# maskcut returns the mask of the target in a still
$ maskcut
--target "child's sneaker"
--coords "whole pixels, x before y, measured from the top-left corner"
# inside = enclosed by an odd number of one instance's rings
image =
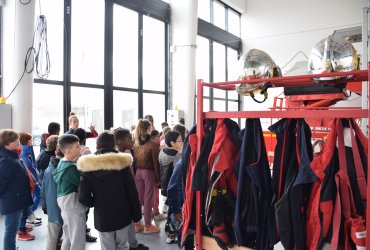
[[[135,231],[136,233],[144,230],[144,225],[140,223],[134,223],[135,229]]]
[[[161,220],[167,219],[167,215],[162,213],[158,213],[157,215],[154,215],[154,220],[160,221]]]
[[[176,243],[177,242],[176,237],[176,235],[174,234],[168,234],[166,241],[167,245],[168,244]]]
[[[18,240],[27,241],[34,240],[35,238],[35,236],[30,234],[27,232],[20,232],[17,234],[17,238]]]
[[[25,226],[26,232],[29,232],[33,230],[33,227],[28,225]]]
[[[36,217],[34,213],[32,213],[28,218],[28,220],[32,221],[36,221],[34,220],[38,221],[42,221],[42,218]]]
[[[144,230],[143,233],[145,234],[158,233],[160,232],[160,228],[154,225],[149,225],[151,226],[144,226]]]
[[[26,222],[27,223],[33,226],[39,226],[43,223],[41,221],[37,220],[31,220],[27,219]]]

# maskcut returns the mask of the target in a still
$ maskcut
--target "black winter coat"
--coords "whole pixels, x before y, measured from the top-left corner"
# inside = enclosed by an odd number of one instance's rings
[[[94,220],[95,228],[101,232],[107,232],[119,230],[129,225],[132,221],[137,222],[141,219],[141,210],[136,187],[133,176],[130,169],[132,162],[132,155],[125,153],[119,153],[113,149],[104,149],[96,152],[96,155],[89,155],[83,156],[78,160],[77,165],[78,170],[82,172],[78,195],[80,203],[88,207],[94,207]]]

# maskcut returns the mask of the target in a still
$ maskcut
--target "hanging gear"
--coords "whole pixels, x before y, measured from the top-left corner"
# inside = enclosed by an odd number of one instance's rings
[[[308,202],[312,184],[318,179],[310,168],[310,163],[313,156],[311,142],[311,133],[310,128],[304,119],[282,119],[269,127],[269,131],[276,133],[277,143],[274,154],[273,185],[274,195],[269,217],[269,233],[272,246],[280,240],[285,249],[295,249],[300,250],[305,248],[306,237],[305,232],[306,215],[308,207]]]
[[[331,249],[345,248],[345,250],[350,249],[364,249],[366,240],[365,220],[366,210],[366,183],[367,175],[366,171],[367,161],[367,140],[358,126],[353,119],[335,119],[331,127],[331,131],[326,142],[322,153],[312,161],[311,167],[315,173],[319,177],[319,181],[315,182],[311,193],[310,202],[307,219],[307,239],[306,243],[308,249],[319,249],[325,244],[330,245]]]
[[[245,129],[241,132],[242,136],[242,144],[240,154],[240,162],[236,171],[238,175],[238,185],[236,205],[234,221],[234,227],[237,244],[262,250],[268,250],[273,248],[270,245],[268,234],[268,215],[273,193],[271,186],[271,176],[260,119],[246,119],[245,125]]]

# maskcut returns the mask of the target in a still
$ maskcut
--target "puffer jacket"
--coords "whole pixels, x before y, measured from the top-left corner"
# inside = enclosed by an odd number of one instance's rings
[[[95,228],[101,232],[107,232],[119,230],[129,225],[132,221],[137,222],[141,220],[141,210],[136,187],[130,168],[132,161],[131,155],[126,153],[120,153],[113,149],[98,150],[94,155],[82,156],[77,163],[78,170],[82,171],[78,194],[80,203],[89,207],[94,207],[94,220]]]
[[[16,153],[9,150],[3,147],[0,147],[0,213],[4,215],[14,212],[18,211],[33,204],[31,193],[30,182],[28,174],[24,166]]]
[[[151,140],[149,135],[147,135],[146,139],[143,141],[136,142],[133,147],[134,155],[134,169],[149,169],[154,171],[155,177],[155,181],[158,182],[160,181],[159,166],[159,159],[158,161],[159,153],[159,145],[155,142]]]
[[[167,190],[168,184],[173,172],[174,166],[181,158],[181,153],[180,153],[176,150],[172,148],[164,148],[160,151],[159,156],[160,171],[161,189],[161,193],[163,196],[167,196]]]

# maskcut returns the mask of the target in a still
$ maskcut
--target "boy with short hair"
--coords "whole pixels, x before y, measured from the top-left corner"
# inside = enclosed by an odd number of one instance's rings
[[[46,250],[53,250],[57,248],[58,241],[63,222],[61,215],[61,211],[57,203],[57,185],[53,177],[53,173],[56,169],[59,162],[64,156],[58,147],[55,151],[56,156],[51,157],[49,166],[46,168],[41,188],[40,203],[44,212],[44,213],[48,215],[48,234],[47,239]],[[48,140],[51,138],[49,136]]]
[[[33,203],[31,193],[34,188],[34,183],[26,168],[22,163],[19,157],[20,147],[19,135],[17,131],[10,129],[1,129],[0,132],[0,207],[0,213],[5,217],[4,222],[4,231],[3,250],[16,250],[16,245],[15,240],[22,209],[31,206]]]
[[[56,135],[58,136],[60,132],[61,128],[60,129],[60,124],[56,122],[50,122],[48,126],[48,133],[46,133],[42,134],[41,138],[40,151],[41,152],[47,148],[47,145],[46,140],[52,135]]]
[[[115,140],[116,142],[116,146],[119,152],[123,152],[132,154],[132,149],[133,143],[131,134],[129,130],[120,128],[114,131]],[[132,222],[128,230],[128,239],[130,250],[149,250],[149,248],[143,244],[138,242],[136,238],[136,234],[134,225]],[[132,169],[131,169],[133,174],[134,174],[134,170]]]
[[[44,172],[48,166],[50,161],[51,157],[55,156],[55,154],[57,146],[58,139],[58,135],[52,135],[46,139],[46,149],[40,152],[39,156],[37,157],[36,164],[37,168],[39,171],[40,184],[41,183],[42,183]]]
[[[77,136],[69,134],[63,134],[58,140],[58,146],[64,155],[64,156],[59,162],[57,168],[54,173],[54,178],[57,185],[57,202],[60,208],[63,221],[63,236],[62,249],[85,250],[86,240],[85,236],[86,212],[87,208],[78,201],[78,188],[80,181],[80,174],[76,166],[76,160],[80,154],[80,144]]]
[[[83,156],[78,160],[77,165],[78,169],[82,172],[81,181],[79,187],[79,201],[87,207],[94,207],[94,223],[95,227],[98,231],[102,250],[121,249],[128,249],[128,232],[131,225],[132,221],[137,222],[141,220],[141,214],[139,198],[134,179],[131,173],[130,168],[132,161],[132,155],[125,153],[119,153],[115,148],[115,139],[113,134],[109,131],[105,131],[96,138],[97,150],[95,155],[89,155]]]

